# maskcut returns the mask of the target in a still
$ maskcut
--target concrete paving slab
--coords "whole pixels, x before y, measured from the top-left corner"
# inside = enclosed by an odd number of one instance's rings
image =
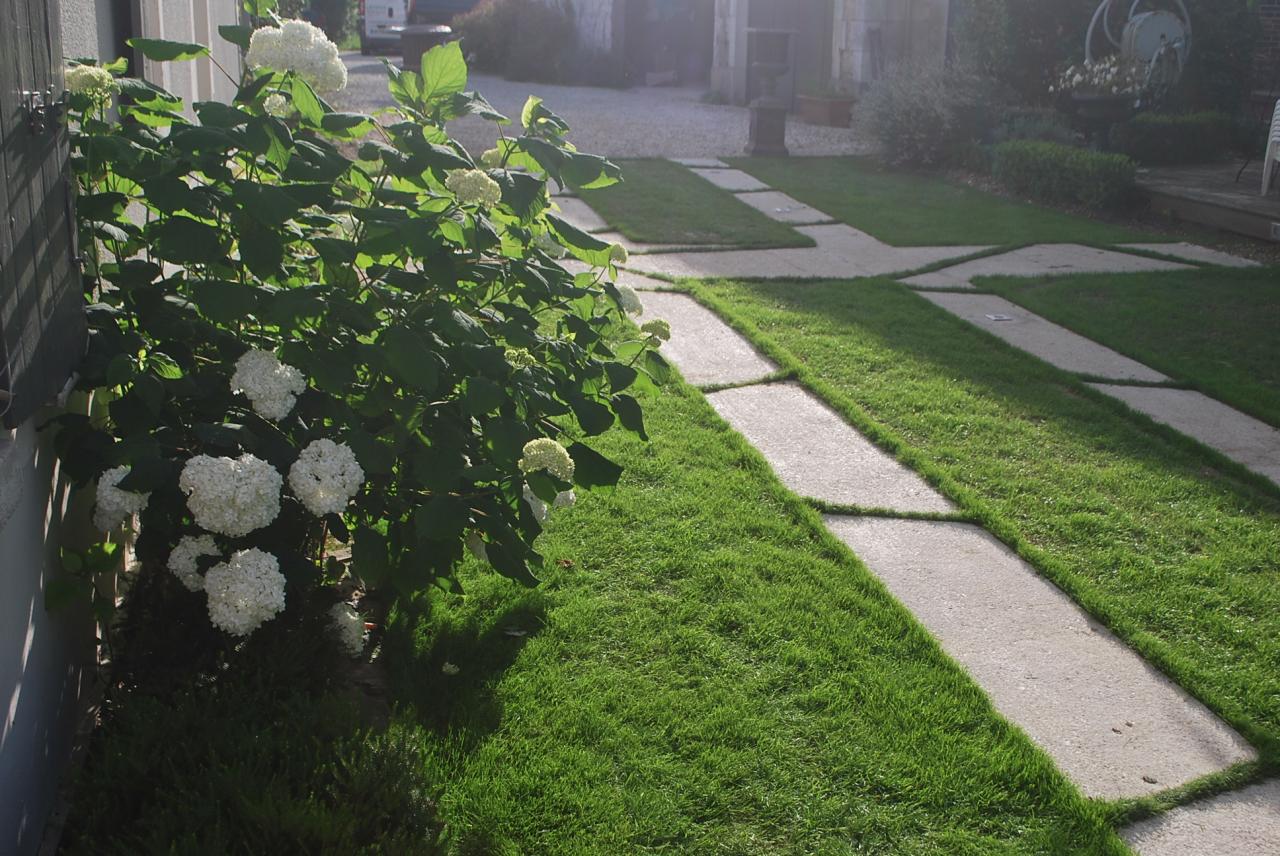
[[[760,211],[772,219],[791,224],[808,225],[830,223],[834,218],[803,203],[784,193],[776,191],[757,192],[740,194],[739,200]]]
[[[916,474],[870,442],[814,396],[793,383],[776,383],[725,390],[708,395],[708,399],[719,414],[761,451],[786,486],[800,495],[834,503],[907,512],[953,512],[954,506]]]
[[[594,237],[606,242],[620,244],[627,250],[629,255],[665,254],[691,252],[712,252],[733,250],[738,248],[731,245],[685,243],[687,244],[659,244],[635,242],[619,232],[605,231],[594,233]]]
[[[993,295],[946,292],[923,292],[921,296],[949,312],[1058,367],[1071,372],[1106,378],[1152,382],[1168,381],[1168,377],[1111,349],[1044,319],[1011,302]]]
[[[740,170],[729,168],[708,169],[704,168],[692,168],[694,173],[722,188],[736,193],[769,190],[768,186],[754,177]]]
[[[762,379],[778,370],[776,365],[758,353],[750,343],[713,313],[686,295],[660,292],[646,294],[641,298],[644,309],[638,323],[661,318],[669,323],[673,337],[661,347],[661,354],[677,367],[688,382],[697,385],[745,383]]]
[[[1280,430],[1201,393],[1189,390],[1095,384],[1089,384],[1095,389],[1119,399],[1134,409],[1195,439],[1280,485]]]
[[[1259,263],[1252,260],[1224,252],[1185,242],[1175,243],[1142,243],[1121,245],[1126,249],[1133,249],[1159,253],[1188,261],[1224,267],[1259,267]]]
[[[908,285],[919,288],[971,288],[973,278],[1001,275],[1030,277],[1057,274],[1094,273],[1119,273],[1187,269],[1187,265],[1075,244],[1041,244],[1015,250],[1008,253],[971,260],[945,269],[903,280]]]
[[[610,227],[608,223],[584,201],[576,197],[556,197],[555,202],[560,209],[560,216],[571,224],[584,231],[593,233],[609,231]]]
[[[827,516],[827,527],[851,548],[987,692],[994,706],[1042,747],[1086,796],[1110,799],[1139,797],[1177,786],[1256,756],[1254,750],[1223,721],[1150,665],[994,537],[975,525],[946,522]]]
[[[1280,853],[1280,780],[1271,780],[1174,809],[1164,814],[1136,823],[1122,832],[1123,837],[1140,856],[1257,856]]]
[[[671,158],[676,163],[691,168],[716,169],[725,169],[730,168],[728,164],[716,158]]]

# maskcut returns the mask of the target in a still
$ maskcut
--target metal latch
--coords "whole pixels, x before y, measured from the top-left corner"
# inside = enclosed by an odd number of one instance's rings
[[[43,92],[35,91],[22,91],[22,103],[26,116],[28,126],[33,134],[40,134],[47,130],[52,124],[56,124],[60,118],[66,103],[65,94],[54,98],[54,88],[50,87]]]

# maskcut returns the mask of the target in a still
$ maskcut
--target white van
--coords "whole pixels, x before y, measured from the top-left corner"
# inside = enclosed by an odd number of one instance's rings
[[[398,47],[401,31],[407,20],[407,0],[359,0],[357,25],[359,34],[361,53],[367,55],[379,48],[385,49]]]

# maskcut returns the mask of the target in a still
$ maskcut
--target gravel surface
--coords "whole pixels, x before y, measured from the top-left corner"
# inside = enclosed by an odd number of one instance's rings
[[[528,95],[536,94],[573,128],[569,139],[582,151],[613,157],[708,157],[742,155],[747,140],[748,110],[742,107],[701,103],[703,89],[686,87],[637,87],[625,90],[508,81],[489,75],[471,74],[467,87],[481,93],[500,111],[516,120]],[[390,104],[381,58],[349,53],[342,55],[350,73],[347,89],[331,99],[339,109],[370,111]],[[855,154],[865,150],[850,129],[811,126],[793,119],[788,123],[787,144],[793,155]],[[450,124],[450,131],[468,150],[476,154],[491,146],[497,135],[493,125],[470,117]]]

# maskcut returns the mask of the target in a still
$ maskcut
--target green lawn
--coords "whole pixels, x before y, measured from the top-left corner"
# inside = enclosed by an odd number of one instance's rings
[[[581,197],[612,226],[632,241],[644,243],[689,245],[707,244],[762,248],[769,247],[805,247],[814,245],[813,240],[788,226],[773,220],[680,165],[664,159],[621,160],[624,181],[606,188],[578,191]]]
[[[785,368],[794,370],[857,426],[895,450],[944,489],[960,506],[1041,568],[1050,577],[1254,740],[1273,763],[1280,756],[1280,492],[1244,475],[1187,440],[1138,418],[1065,374],[988,336],[893,282],[866,280],[817,284],[720,282],[694,286],[697,293],[755,338]]]
[[[1151,366],[1210,395],[1280,427],[1280,269],[1261,269],[1201,269],[1173,273],[1060,277],[1033,280],[994,278],[982,281],[979,287],[1001,294],[1035,312]]]
[[[732,158],[731,164],[750,173],[771,186],[892,246],[971,245],[1013,245],[1039,242],[1104,244],[1159,240],[1150,234],[1006,199],[934,177],[892,170],[868,158],[807,157],[803,158]]]

